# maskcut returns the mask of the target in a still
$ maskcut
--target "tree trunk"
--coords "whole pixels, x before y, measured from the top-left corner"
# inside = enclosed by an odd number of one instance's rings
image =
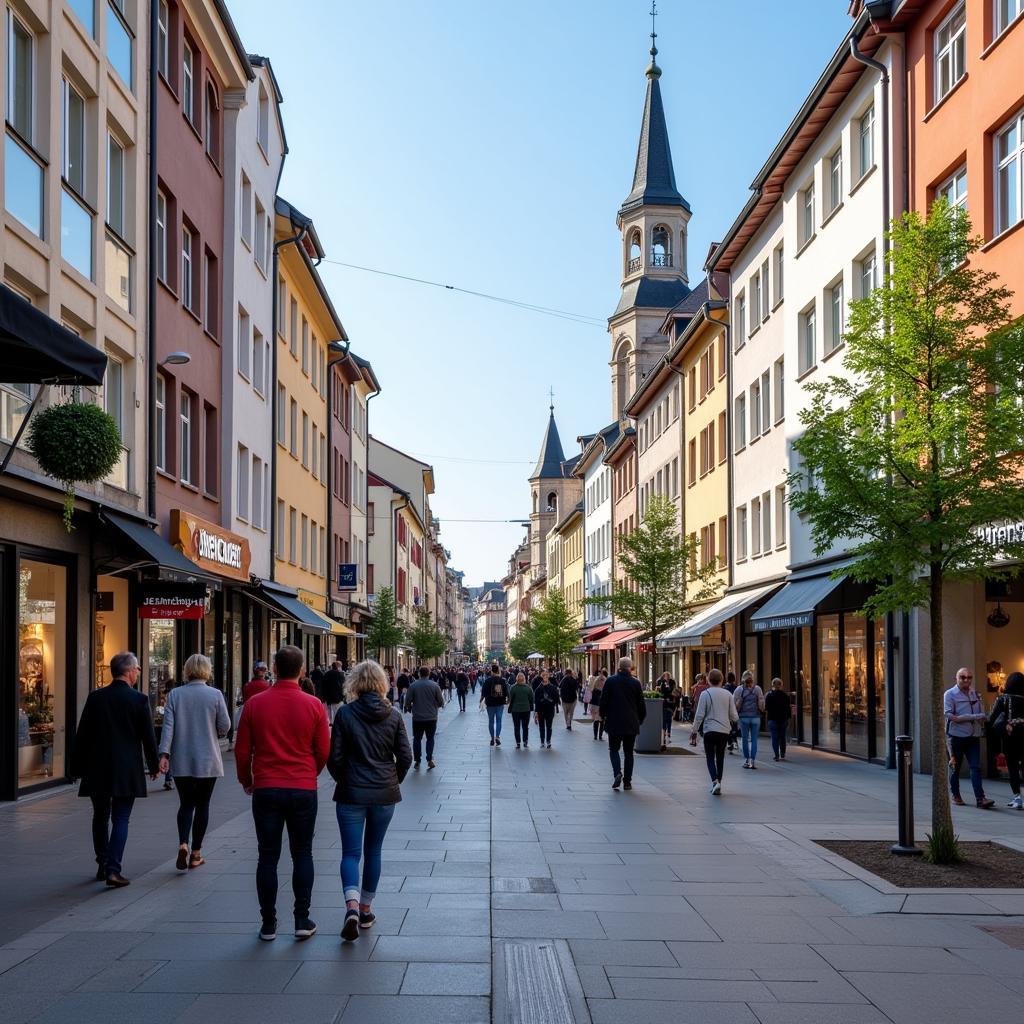
[[[930,567],[930,582],[931,684],[930,705],[932,721],[932,834],[936,836],[941,828],[952,829],[952,819],[949,788],[947,776],[949,756],[947,749],[943,701],[945,687],[944,676],[943,597],[943,570],[941,564],[932,563]]]

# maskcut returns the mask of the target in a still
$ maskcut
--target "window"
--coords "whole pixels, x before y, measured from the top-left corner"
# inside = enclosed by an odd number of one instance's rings
[[[278,281],[277,328],[279,335],[283,338],[285,334],[286,316],[287,315],[286,306],[287,294],[285,282],[283,276],[279,276]]]
[[[310,526],[310,558],[309,567],[311,571],[316,572],[318,567],[318,533],[316,521],[311,521]]]
[[[319,448],[318,441],[319,433],[316,424],[312,423],[312,462],[311,471],[314,479],[319,479]]]
[[[812,305],[800,316],[799,329],[799,370],[801,374],[812,368],[816,362],[816,323],[815,310]]]
[[[244,170],[241,174],[240,201],[240,233],[241,239],[246,246],[251,247],[252,243],[252,228],[253,206],[252,185]]]
[[[186,483],[193,483],[194,470],[193,461],[193,436],[192,432],[193,400],[191,395],[183,390],[181,394],[180,407],[180,462],[181,466],[180,479]]]
[[[993,37],[998,36],[1017,18],[1024,12],[1024,0],[995,0],[995,19],[993,27]]]
[[[873,250],[860,261],[858,272],[859,284],[859,297],[864,298],[870,296],[877,286],[876,273],[876,258]]]
[[[774,303],[776,305],[783,301],[784,295],[784,245],[780,243],[774,251],[774,270],[775,280]]]
[[[769,269],[769,261],[765,260],[762,264],[761,271],[760,287],[761,305],[762,306],[760,315],[762,322],[768,318],[770,310]],[[720,372],[724,372],[724,367]]]
[[[220,279],[218,269],[218,260],[208,248],[204,252],[204,328],[215,339],[218,335],[218,328],[219,293]]]
[[[265,274],[268,268],[267,255],[268,244],[267,239],[267,230],[268,222],[263,205],[257,197],[255,201],[255,242],[253,248],[255,262],[259,269]]]
[[[265,155],[269,152],[269,97],[264,84],[260,81],[258,93],[257,140]]]
[[[206,153],[216,164],[219,160],[219,136],[220,130],[219,107],[216,92],[212,84],[208,81],[204,93],[204,142]]]
[[[209,403],[204,403],[204,419],[205,439],[204,490],[207,495],[216,496],[219,490],[218,468],[219,464],[219,455],[221,440],[218,428],[218,418],[217,409]]]
[[[784,403],[785,399],[784,357],[780,357],[774,364],[774,395],[775,417],[776,423],[784,419],[785,411]]]
[[[873,137],[875,116],[873,103],[859,119],[857,123],[858,168],[858,176],[862,177],[870,171],[874,165],[874,152]]]
[[[773,543],[772,524],[772,515],[771,492],[764,492],[761,499],[761,507],[763,535],[762,549],[766,555],[772,550]]]
[[[719,566],[723,568],[727,565],[727,544],[728,530],[727,517],[721,516],[718,522],[718,558]]]
[[[237,322],[237,336],[238,370],[247,380],[251,378],[252,371],[251,362],[252,345],[250,332],[251,326],[249,314],[239,306]]]
[[[276,549],[275,553],[277,558],[283,558],[285,549],[285,504],[283,499],[277,499],[276,504],[276,524],[275,528],[276,536],[275,541]]]
[[[156,248],[157,276],[163,282],[167,283],[168,256],[167,237],[167,218],[168,210],[166,197],[162,191],[158,191],[156,201],[156,234],[155,238]]]
[[[303,467],[308,468],[309,464],[309,418],[305,410],[302,414],[302,435],[301,460]]]
[[[1024,174],[1021,169],[1024,162],[1024,111],[1020,111],[998,135],[996,141],[997,181],[996,210],[996,234],[1008,229],[1020,221],[1024,207]]]
[[[799,242],[801,246],[806,245],[814,237],[815,229],[814,186],[813,181],[799,194]]]
[[[750,313],[749,330],[751,334],[759,327],[761,320],[762,313],[761,308],[761,281],[759,272],[753,275],[750,279],[749,285],[750,303]]]
[[[182,77],[182,104],[184,113],[187,119],[194,125],[196,120],[194,102],[195,51],[190,41],[186,39],[183,46]]]
[[[159,73],[166,79],[169,72],[169,9],[166,0],[159,0],[158,7],[157,48],[157,61]]]
[[[30,144],[34,142],[33,120],[34,114],[34,38],[28,29],[12,11],[8,8],[8,78],[7,119],[22,138]]]
[[[252,460],[252,488],[251,523],[254,528],[264,530],[264,510],[263,495],[265,491],[265,477],[268,473],[268,467],[258,458],[254,456]]]
[[[8,43],[7,52],[8,91],[7,100],[7,120],[17,136],[8,131],[5,140],[5,205],[7,210],[37,236],[42,237],[43,168],[34,155],[23,146],[22,139],[30,145],[34,143],[34,37],[9,8],[7,14]]]
[[[723,410],[718,417],[718,459],[719,463],[725,462],[727,455],[727,437],[726,414]],[[678,493],[677,489],[674,493]]]
[[[63,109],[63,159],[62,174],[65,181],[82,197],[85,193],[85,100],[66,79],[62,79]]]
[[[697,399],[697,371],[696,367],[692,367],[689,372],[689,398],[688,407],[691,412],[696,407]],[[641,446],[641,451],[643,450],[643,446]]]
[[[827,354],[832,352],[842,344],[845,327],[845,310],[842,281],[840,280],[828,290],[827,295],[829,306],[829,326],[828,335],[825,341]]]
[[[689,456],[688,460],[689,484],[691,486],[695,483],[697,476],[697,454],[696,439],[690,439],[689,444]]]
[[[965,165],[960,168],[936,189],[936,198],[945,198],[951,207],[967,207],[967,170]]]
[[[828,213],[834,212],[842,202],[842,149],[840,145],[828,159],[828,193],[827,197],[828,205]]]
[[[95,0],[68,0],[68,5],[75,13],[91,37],[95,37],[95,12],[94,8]]]
[[[291,564],[295,564],[297,551],[297,511],[293,508],[289,506],[289,527],[288,550],[288,559]]]
[[[286,442],[286,387],[282,384],[278,382],[277,389],[277,442],[284,446]]]
[[[737,507],[736,512],[736,536],[735,540],[736,546],[736,557],[737,561],[744,561],[748,556],[748,509],[745,504]]]
[[[741,292],[737,297],[735,304],[735,327],[736,333],[735,344],[735,348],[738,349],[742,346],[746,338],[746,301],[745,294]]]
[[[785,498],[785,485],[778,485],[775,489],[775,544],[776,548],[785,546],[786,542],[786,521]]]
[[[112,135],[108,135],[107,198],[107,225],[120,237],[125,237],[125,151]]]
[[[761,381],[761,386],[762,412],[761,421],[762,433],[766,433],[770,430],[771,424],[771,378],[770,371],[766,371],[762,374]]]
[[[750,503],[751,539],[751,553],[755,556],[760,555],[761,551],[762,526],[761,501],[760,497],[754,497]]]
[[[63,107],[63,176],[67,182],[61,192],[61,255],[66,262],[88,279],[92,280],[93,262],[93,216],[80,197],[85,185],[84,170],[85,147],[84,138],[84,100],[66,81],[62,79]],[[77,181],[67,178],[70,173]]]
[[[935,54],[935,102],[942,100],[965,75],[966,25],[966,3],[960,3],[950,14],[936,31],[934,36]]]
[[[124,370],[123,364],[117,359],[108,353],[108,362],[103,384],[103,408],[114,420],[123,439],[124,431],[123,398]]]
[[[167,471],[167,429],[166,406],[166,380],[162,374],[157,374],[156,379],[155,397],[156,413],[156,468],[163,471]]]
[[[290,330],[290,351],[291,355],[297,357],[298,349],[298,306],[297,301],[293,295],[290,300],[290,310],[289,314]]]
[[[755,440],[761,435],[762,431],[761,415],[762,411],[761,398],[761,386],[760,379],[756,379],[750,387],[749,392],[750,414],[750,435],[751,441]]]
[[[125,20],[123,9],[123,0],[108,0],[106,32],[107,38],[107,56],[111,65],[125,83],[131,88],[133,84],[132,70],[133,66],[132,43],[132,36]]]
[[[250,461],[249,450],[243,445],[239,444],[237,450],[237,501],[236,516],[242,520],[249,520],[249,503],[250,485],[249,481]]]
[[[746,445],[746,394],[739,394],[734,401],[734,443],[736,452],[742,450]]]
[[[181,296],[182,304],[190,310],[194,307],[193,282],[193,233],[186,225],[182,231]]]
[[[290,453],[294,458],[298,453],[298,408],[296,400],[293,397],[290,401],[290,442],[289,447]]]
[[[310,365],[309,329],[307,320],[304,315],[301,319],[301,360],[302,372],[309,377]]]
[[[254,388],[261,395],[265,394],[266,382],[266,369],[269,364],[269,346],[260,332],[254,328],[252,344],[252,380]]]

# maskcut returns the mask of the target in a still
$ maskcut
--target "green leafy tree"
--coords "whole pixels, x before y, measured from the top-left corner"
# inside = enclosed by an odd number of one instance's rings
[[[515,636],[509,640],[507,646],[510,659],[516,662],[524,662],[530,654],[538,651],[532,615],[527,615],[521,623]]]
[[[579,623],[569,607],[563,589],[555,589],[547,592],[531,616],[531,621],[535,651],[544,655],[558,665],[579,641]]]
[[[926,703],[931,718],[932,818],[929,855],[939,860],[957,858],[946,775],[947,758],[942,700],[947,685],[943,641],[943,595],[946,584],[1002,576],[1009,570],[992,568],[994,561],[1024,558],[1024,542],[985,529],[1019,517],[1024,504],[1021,407],[1024,400],[1024,328],[1010,319],[1009,293],[992,274],[971,265],[982,240],[971,237],[967,214],[942,200],[934,205],[926,221],[915,212],[892,223],[890,267],[883,286],[850,306],[845,362],[852,379],[832,378],[807,387],[812,401],[800,418],[805,431],[794,444],[803,468],[790,474],[790,504],[809,520],[816,552],[823,553],[842,543],[855,560],[843,573],[874,587],[863,611],[869,615],[918,608],[928,610],[931,648]]]
[[[413,649],[418,661],[422,662],[442,656],[448,650],[448,641],[444,634],[437,629],[432,619],[431,613],[425,608],[416,609],[413,625],[406,630],[405,637],[405,642]]]
[[[643,631],[654,641],[659,635],[684,623],[692,616],[695,605],[713,596],[717,587],[716,561],[704,566],[698,566],[699,543],[680,536],[676,504],[670,499],[657,495],[651,498],[642,521],[633,533],[618,537],[621,578],[614,581],[611,596],[584,597],[585,604],[609,606],[617,619]]]
[[[397,612],[392,587],[384,586],[377,593],[374,608],[374,616],[367,628],[367,649],[379,660],[384,660],[404,639],[404,630],[397,618]]]

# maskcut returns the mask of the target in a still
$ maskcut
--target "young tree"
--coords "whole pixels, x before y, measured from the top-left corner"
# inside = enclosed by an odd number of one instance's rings
[[[693,606],[712,597],[715,591],[717,563],[713,561],[706,566],[697,566],[698,544],[679,534],[676,503],[660,495],[651,498],[641,524],[631,535],[621,534],[618,539],[622,578],[615,580],[611,596],[584,597],[585,604],[609,606],[616,618],[649,635],[652,643],[664,632],[684,623],[692,616]]]
[[[568,606],[563,589],[548,591],[532,615],[532,628],[535,651],[549,657],[557,666],[579,641],[579,624]]]
[[[890,611],[927,608],[930,622],[930,691],[925,697],[931,718],[932,810],[931,854],[942,859],[944,846],[956,858],[948,787],[943,704],[945,688],[943,594],[947,582],[974,581],[1007,573],[993,568],[993,562],[1024,557],[1024,544],[1009,531],[985,531],[1019,515],[1024,507],[1022,405],[1024,401],[1024,328],[1011,322],[1007,291],[993,275],[970,264],[982,240],[971,237],[967,214],[939,200],[926,220],[913,212],[892,223],[890,269],[883,286],[850,306],[844,361],[853,379],[833,378],[808,387],[813,401],[800,417],[805,432],[794,444],[804,468],[790,474],[790,504],[809,519],[816,551],[823,554],[842,541],[856,560],[843,572],[875,588],[863,611],[876,616]]]
[[[384,659],[403,641],[404,631],[398,620],[392,587],[382,587],[377,593],[374,608],[374,617],[367,628],[367,648],[379,661]]]
[[[406,630],[405,641],[414,651],[419,662],[423,662],[429,659],[438,658],[446,652],[448,646],[446,637],[435,627],[429,610],[422,608],[416,610],[413,625]]]

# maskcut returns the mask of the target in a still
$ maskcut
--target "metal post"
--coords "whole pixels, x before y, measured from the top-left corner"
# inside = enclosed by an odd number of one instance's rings
[[[899,841],[890,848],[890,852],[897,855],[920,855],[923,851],[915,846],[914,835],[913,785],[913,771],[912,760],[913,738],[907,735],[896,736],[898,780],[898,791]]]

